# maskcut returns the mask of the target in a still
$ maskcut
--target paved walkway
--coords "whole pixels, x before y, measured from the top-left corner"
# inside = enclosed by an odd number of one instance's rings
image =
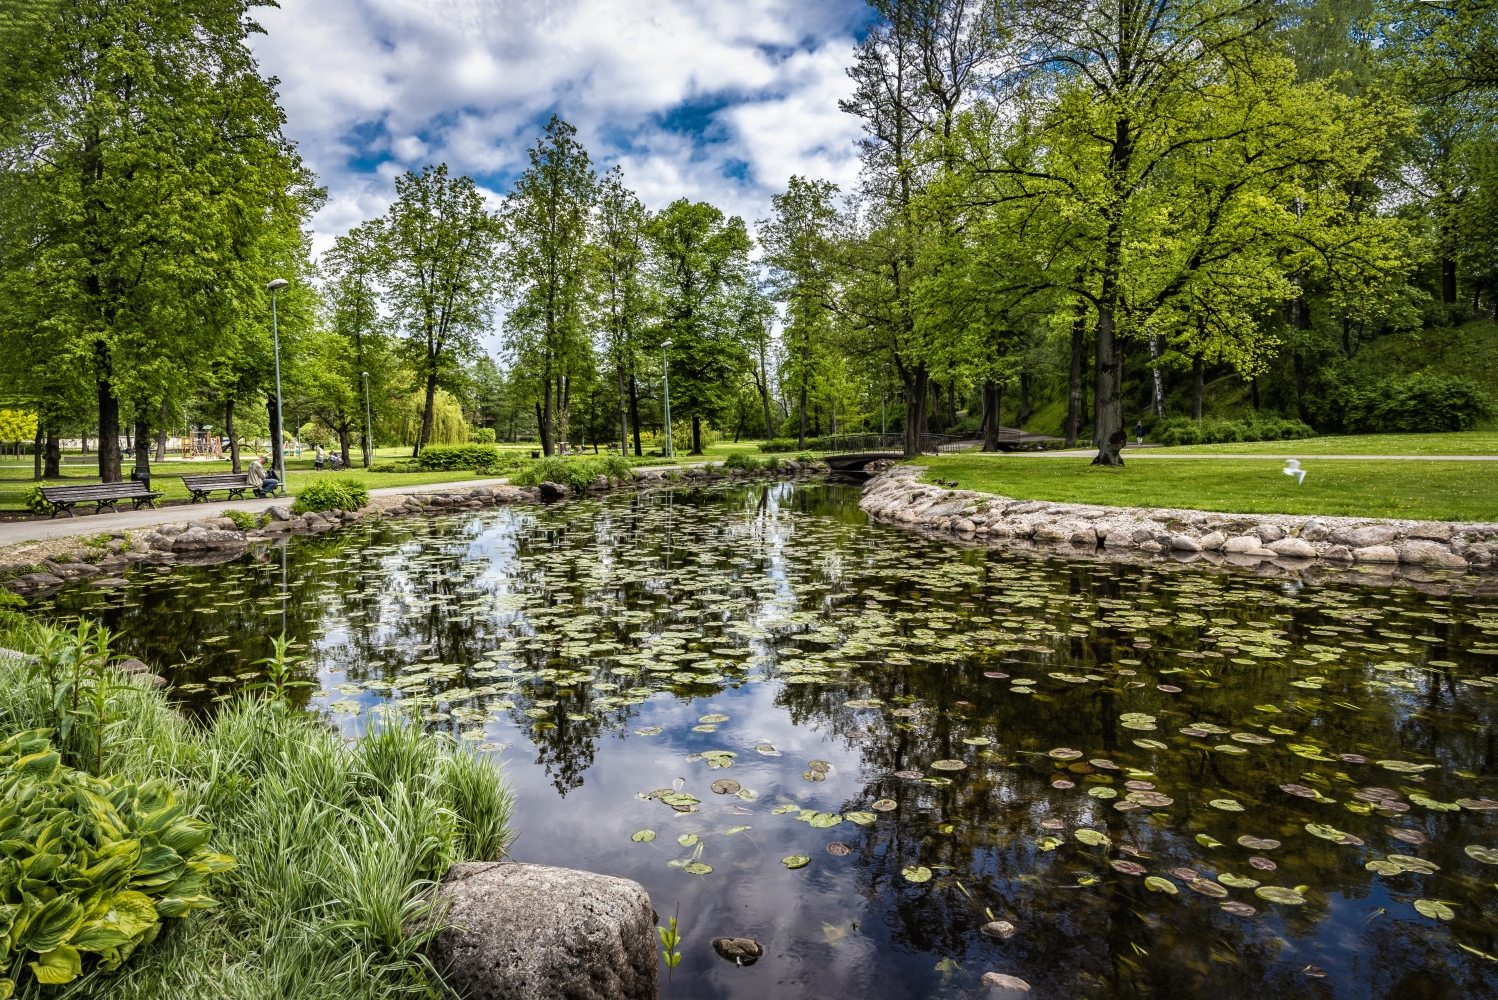
[[[1150,445],[1143,448],[1131,446],[1123,451],[1125,461],[1136,459],[1254,459],[1278,461],[1293,458],[1301,461],[1340,460],[1437,461],[1465,461],[1488,462],[1498,461],[1498,455],[1397,455],[1321,454],[1301,452],[1270,453],[1162,453],[1149,451]],[[1094,458],[1098,454],[1096,449],[1080,450],[995,453],[967,452],[962,454],[998,458],[1008,457],[1075,458]]]

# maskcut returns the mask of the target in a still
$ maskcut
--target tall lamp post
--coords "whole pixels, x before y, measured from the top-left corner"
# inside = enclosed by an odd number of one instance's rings
[[[669,403],[669,376],[667,354],[667,349],[672,346],[672,341],[668,339],[662,343],[664,416],[665,432],[665,458],[671,458],[673,454],[672,430]]]
[[[279,347],[276,293],[290,284],[286,279],[278,278],[269,282],[266,287],[270,291],[272,298],[273,328],[273,348],[275,364],[276,394],[277,406],[274,444],[278,461],[277,475],[280,485],[280,490],[284,495],[286,488],[286,479],[284,465],[284,449],[282,425],[283,416],[282,407],[281,373],[279,359]]]
[[[369,388],[369,373],[367,371],[361,373],[363,379],[366,408],[366,426],[364,464],[366,469],[372,468],[373,458],[372,422],[370,415]]]

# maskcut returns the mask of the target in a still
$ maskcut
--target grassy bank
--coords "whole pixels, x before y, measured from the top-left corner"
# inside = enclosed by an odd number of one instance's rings
[[[962,456],[919,459],[928,469],[925,479],[957,480],[962,487],[1019,498],[1127,506],[1150,506],[1252,513],[1286,513],[1457,520],[1498,520],[1498,463],[1449,461],[1305,460],[1308,474],[1302,486],[1283,474],[1277,459],[1138,459],[1121,468],[1093,467],[1086,459]]]
[[[87,997],[93,1000],[155,1000],[170,997],[246,1000],[383,998],[435,995],[434,980],[419,951],[427,938],[404,931],[430,909],[423,892],[455,861],[494,857],[505,843],[511,800],[490,762],[415,727],[391,724],[351,746],[318,718],[285,709],[284,702],[262,696],[226,704],[215,718],[200,726],[175,713],[158,691],[122,685],[110,693],[101,772],[139,781],[159,777],[170,781],[187,813],[213,825],[212,849],[233,857],[237,865],[210,884],[218,907],[164,920],[160,936],[111,974],[91,970],[65,986],[41,988],[28,971],[19,972],[17,997]],[[14,656],[0,655],[0,734],[56,724],[47,682]],[[28,638],[12,627],[0,645],[24,645]]]
[[[1309,455],[1445,455],[1463,456],[1474,455],[1498,456],[1498,430],[1473,430],[1464,432],[1322,436],[1303,440],[1228,443],[1149,449],[1153,454],[1256,454],[1299,457]]]

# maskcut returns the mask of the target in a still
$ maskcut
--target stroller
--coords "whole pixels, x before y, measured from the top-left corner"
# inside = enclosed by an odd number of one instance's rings
[[[327,459],[327,463],[331,470],[336,472],[340,471],[344,468],[344,464],[340,454],[336,452],[330,452]]]

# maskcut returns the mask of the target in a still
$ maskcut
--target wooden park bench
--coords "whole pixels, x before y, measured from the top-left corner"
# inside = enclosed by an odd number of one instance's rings
[[[136,510],[143,505],[154,507],[154,500],[164,494],[150,491],[147,485],[137,480],[117,483],[97,483],[74,486],[41,486],[42,497],[52,508],[52,517],[65,510],[72,518],[77,516],[73,508],[78,504],[93,502],[96,506],[95,513],[102,513],[105,507],[118,514],[117,503],[124,500],[132,501]]]
[[[62,458],[63,464],[68,465],[97,465],[98,461],[97,455],[67,455]]]
[[[251,489],[248,480],[248,475],[244,473],[217,473],[219,474],[185,475],[181,477],[184,484],[190,492],[192,503],[209,500],[211,492],[223,490],[228,491],[228,499],[245,499],[245,493]]]

